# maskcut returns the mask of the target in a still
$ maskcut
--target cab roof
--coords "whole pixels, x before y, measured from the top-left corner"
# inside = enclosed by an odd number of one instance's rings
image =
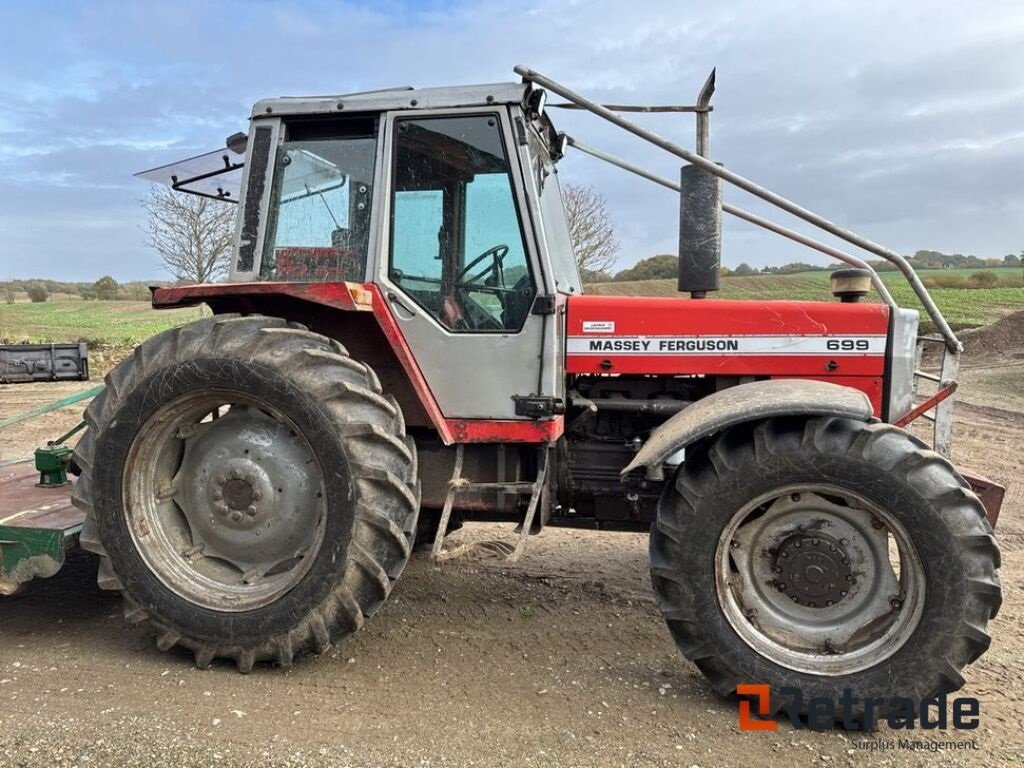
[[[490,106],[498,104],[521,104],[530,87],[527,83],[499,83],[414,89],[408,86],[396,88],[330,96],[280,97],[260,100],[254,105],[251,115],[252,119],[279,116],[377,112],[399,110],[425,110],[464,107]]]

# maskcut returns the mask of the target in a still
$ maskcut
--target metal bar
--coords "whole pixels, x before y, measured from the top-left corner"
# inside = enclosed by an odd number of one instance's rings
[[[871,272],[873,285],[886,305],[896,306],[894,299],[875,270],[864,260],[771,221],[726,203],[722,204],[723,211],[751,223],[830,256],[850,265]],[[570,136],[566,135],[568,144],[583,152],[679,193],[680,189],[679,184],[651,172],[639,166],[578,141]]]
[[[76,403],[97,396],[104,388],[103,384],[88,390],[52,402],[11,417],[0,420],[0,428],[10,426],[30,419],[40,415],[72,405]]]
[[[536,479],[534,483],[526,514],[523,521],[519,539],[514,550],[508,557],[508,562],[516,562],[525,550],[526,542],[530,532],[542,492],[543,486],[545,480],[548,462],[548,448],[545,446],[538,449],[538,470]]]
[[[924,347],[923,340],[919,337],[915,344],[915,352],[913,369],[916,373],[921,367]],[[917,376],[912,376],[912,395],[915,400],[917,397],[920,385],[919,380]]]
[[[83,419],[77,425],[67,432],[59,437],[47,443],[49,445],[60,445],[86,427],[86,423]]]
[[[936,394],[912,410],[900,419],[894,423],[896,427],[904,427],[915,420],[929,410],[945,400],[953,394],[957,388],[956,382],[954,382],[939,390]]]
[[[175,175],[171,175],[172,187],[184,186],[199,181],[205,180],[237,170],[244,167],[244,163],[231,163],[226,153],[222,158],[225,163],[225,167],[203,173],[181,180]]]
[[[689,401],[666,399],[598,398],[591,399],[572,397],[572,405],[583,405],[589,408],[591,404],[599,411],[629,412],[634,413],[660,415],[674,415],[693,403]]]
[[[224,195],[215,195],[203,192],[197,190],[189,189],[174,185],[171,185],[173,190],[185,193],[223,202],[227,202],[233,204],[238,204],[238,200],[229,196],[229,192]]]
[[[713,67],[698,96],[698,108],[696,116],[696,150],[698,155],[708,158],[710,150],[709,138],[710,106],[710,101],[715,89],[716,71]]]
[[[663,105],[653,106],[604,104],[604,108],[618,112],[639,113],[699,113],[703,111],[713,111],[713,107],[702,108],[698,105]],[[554,108],[576,110],[588,109],[576,103],[568,102],[569,103],[548,104],[548,108]]]
[[[948,459],[951,457],[952,427],[952,421],[955,387],[948,396],[935,406],[935,415],[933,441],[933,447],[936,452]],[[944,352],[940,375],[943,384],[955,384],[958,374],[960,359],[960,351],[952,351],[947,348]]]
[[[460,484],[464,457],[464,444],[457,444],[453,473],[449,485],[444,505],[431,551],[431,558],[437,560],[440,556],[448,524],[452,511],[457,488]]]
[[[915,376],[929,380],[937,383],[941,383],[942,379],[940,376],[923,371],[919,370],[915,370],[914,373]]]
[[[525,493],[531,491],[533,486],[533,482],[515,482],[511,481],[503,482],[478,482],[462,481],[453,486],[456,493],[499,493],[516,494]]]
[[[947,347],[952,351],[960,351],[962,346],[914,270],[901,255],[866,238],[862,237],[734,172],[728,170],[630,121],[537,72],[520,65],[513,70],[525,79],[549,90],[575,103],[625,130],[702,169],[841,239],[879,256],[896,265],[911,286],[929,316],[945,339]]]

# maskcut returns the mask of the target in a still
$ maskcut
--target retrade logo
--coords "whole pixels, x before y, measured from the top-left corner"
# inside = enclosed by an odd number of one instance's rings
[[[736,690],[737,695],[741,697],[739,703],[739,726],[741,731],[777,731],[777,721],[770,719],[755,719],[751,717],[751,705],[755,703],[757,713],[766,718],[772,714],[770,703],[770,686],[766,684],[738,684]],[[753,697],[752,699],[744,697]]]
[[[740,731],[775,731],[778,727],[777,720],[771,718],[775,714],[788,719],[794,728],[824,731],[841,727],[847,730],[871,730],[879,718],[883,719],[891,730],[912,730],[919,727],[924,730],[945,729],[972,730],[978,728],[980,719],[980,701],[972,697],[959,697],[950,701],[946,692],[916,702],[907,697],[875,698],[859,698],[849,689],[843,689],[838,698],[822,697],[805,697],[801,690],[793,687],[782,687],[775,693],[777,697],[773,703],[773,692],[768,684],[737,684],[736,693],[740,698],[738,706]]]

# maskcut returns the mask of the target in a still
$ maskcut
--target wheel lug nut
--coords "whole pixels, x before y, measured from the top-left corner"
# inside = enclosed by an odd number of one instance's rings
[[[242,517],[242,513],[236,510],[231,513],[231,519],[236,522],[241,521]]]
[[[250,516],[250,517],[254,517],[256,514],[256,510],[254,506],[250,505],[246,510],[246,514]]]
[[[791,500],[794,502],[799,502],[801,498],[801,496],[799,493],[795,493],[791,495]]]
[[[845,591],[841,591],[840,594],[841,597],[845,597],[847,595],[847,591],[843,590]]]

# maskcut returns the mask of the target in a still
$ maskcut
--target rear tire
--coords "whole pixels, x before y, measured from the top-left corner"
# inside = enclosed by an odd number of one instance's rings
[[[685,656],[695,663],[721,695],[733,694],[740,683],[768,683],[774,691],[785,686],[801,689],[804,702],[813,697],[836,698],[848,688],[856,699],[906,697],[918,701],[964,685],[960,670],[989,648],[988,623],[1000,606],[999,553],[981,503],[949,463],[906,432],[889,425],[834,418],[783,418],[742,425],[691,448],[674,481],[665,484],[650,542],[653,588],[671,633]],[[833,644],[819,619],[838,616],[867,622],[839,645]],[[883,573],[895,543],[900,553],[894,581]],[[884,714],[886,707],[875,705],[871,720]],[[855,706],[854,717],[865,718],[864,706]]]
[[[87,514],[80,540],[84,548],[100,556],[99,586],[123,593],[126,619],[152,623],[162,651],[178,645],[191,650],[200,668],[219,658],[231,658],[244,673],[263,660],[289,666],[298,654],[321,651],[355,630],[382,605],[409,558],[419,507],[415,444],[406,435],[401,411],[394,399],[384,395],[374,371],[351,358],[339,343],[276,318],[217,316],[162,333],[144,343],[106,378],[106,389],[90,404],[85,417],[89,428],[75,449],[74,460],[83,469],[73,492],[73,503]]]

